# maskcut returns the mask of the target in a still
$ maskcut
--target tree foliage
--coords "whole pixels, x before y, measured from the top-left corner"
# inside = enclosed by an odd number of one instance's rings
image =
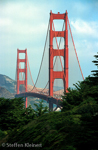
[[[94,72],[94,74],[90,76],[88,76],[85,80],[80,82],[79,80],[78,83],[74,84],[75,88],[76,89],[72,89],[68,88],[68,92],[66,92],[65,91],[64,96],[62,96],[63,103],[62,101],[61,104],[63,108],[62,111],[65,111],[70,110],[76,106],[78,106],[82,103],[88,103],[92,102],[94,104],[98,104],[98,70],[95,70],[91,72]],[[97,64],[94,64],[98,66],[98,61],[94,61],[92,62]],[[94,55],[96,56],[94,57],[98,59],[98,55]]]
[[[33,104],[36,106],[36,110],[34,110],[34,111],[36,115],[36,116],[40,116],[45,113],[50,111],[48,111],[48,107],[46,105],[44,108],[43,104],[43,100],[39,101],[39,104]]]
[[[0,129],[3,130],[10,130],[16,128],[18,128],[26,124],[34,118],[34,111],[31,107],[30,105],[28,108],[25,108],[24,105],[24,100],[22,98],[18,98],[10,99],[0,98]]]
[[[94,57],[97,59],[93,61],[92,61],[97,67],[98,69],[98,52],[96,56],[95,54]],[[93,76],[98,78],[98,70],[94,70],[90,72],[94,72],[93,75]],[[97,81],[98,81],[98,80],[97,79]]]

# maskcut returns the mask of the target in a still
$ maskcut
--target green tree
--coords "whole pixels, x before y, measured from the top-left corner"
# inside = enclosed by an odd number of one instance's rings
[[[98,52],[96,56],[95,54],[94,56],[96,59],[97,60],[92,61],[97,67],[98,69]],[[94,77],[98,77],[98,70],[94,70],[90,72],[94,72],[93,75]]]
[[[40,116],[45,113],[48,112],[49,112],[48,107],[46,105],[44,108],[43,104],[43,100],[42,100],[38,102],[40,103],[38,104],[33,104],[36,106],[36,110],[34,110],[34,111],[36,115],[36,116]]]
[[[95,72],[92,76],[88,76],[84,81],[79,82],[75,84],[74,83],[75,89],[72,89],[68,88],[68,92],[67,93],[65,92],[63,97],[62,95],[62,99],[63,101],[61,103],[62,107],[63,107],[62,111],[65,111],[70,110],[76,106],[78,106],[82,103],[90,103],[92,102],[93,104],[97,103],[98,105],[98,70],[95,70],[91,72]],[[98,66],[98,61],[93,61],[94,64]],[[93,56],[96,57],[98,60],[98,55]]]
[[[94,73],[90,76],[89,77],[89,83],[87,79],[86,82],[84,79],[84,83],[85,82],[91,86],[98,85],[98,54],[96,55],[94,55],[94,56],[96,60],[91,61],[93,62],[96,67],[97,65],[97,70],[93,70],[90,72]]]
[[[3,130],[8,130],[16,128],[18,128],[24,125],[30,121],[34,118],[34,111],[31,107],[30,105],[28,108],[25,108],[24,105],[24,100],[22,98],[18,98],[10,99],[0,98],[0,129]]]

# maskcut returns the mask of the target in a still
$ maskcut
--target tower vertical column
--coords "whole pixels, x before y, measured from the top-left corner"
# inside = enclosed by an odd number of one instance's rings
[[[23,50],[21,50],[17,49],[17,94],[19,94],[19,88],[22,83],[25,87],[25,92],[27,92],[27,49]],[[20,80],[19,78],[19,74],[20,72],[24,72],[25,74],[25,80]],[[19,69],[19,64],[20,62],[24,62],[25,64],[25,68],[24,69],[20,68]],[[20,59],[19,57],[19,53],[25,53],[25,59]],[[25,106],[27,109],[27,97],[25,97]]]
[[[64,72],[66,79],[66,81],[64,77],[64,91],[66,91],[68,87],[68,67],[69,69],[68,62],[68,32],[67,23],[67,19],[68,15],[67,14],[67,10],[65,16],[65,17],[64,21],[65,19],[65,40],[64,53]]]
[[[19,50],[17,48],[17,94],[19,94]]]
[[[52,24],[53,20],[52,15],[52,10],[50,13],[50,43],[49,47],[50,45],[49,50],[49,95],[52,96],[53,96],[53,50],[52,52],[53,46],[53,37],[52,33],[53,35],[52,30]]]
[[[27,48],[25,51],[25,92],[27,92]],[[27,97],[25,97],[25,105],[27,109]]]
[[[52,15],[52,10],[50,13],[50,39],[49,52],[49,95],[52,96],[53,96],[53,51],[52,53],[53,45],[53,37],[52,33],[53,35],[52,30],[52,24],[53,20]],[[49,103],[49,110],[51,110],[52,112],[53,108],[53,104],[50,100]]]

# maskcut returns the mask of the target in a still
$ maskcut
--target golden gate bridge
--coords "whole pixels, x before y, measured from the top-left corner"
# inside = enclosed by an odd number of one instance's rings
[[[68,92],[67,91],[67,87],[68,89],[70,82],[74,83],[79,80],[79,73],[82,81],[84,79],[82,71],[80,65],[75,46],[72,34],[67,11],[65,13],[61,14],[59,12],[56,14],[52,13],[52,11],[50,11],[50,17],[47,31],[45,44],[41,62],[37,78],[35,84],[34,82],[31,74],[29,62],[27,54],[27,49],[23,50],[21,50],[17,49],[17,93],[14,97],[25,97],[25,105],[27,109],[27,97],[35,97],[46,100],[49,104],[49,109],[53,110],[53,104],[57,104],[57,108],[60,107],[61,95],[63,95],[64,91]],[[64,20],[63,26],[61,31],[56,31],[55,28],[54,24],[54,20]],[[28,72],[30,73],[30,77],[32,81],[32,85],[33,85],[31,89],[28,89]],[[61,79],[63,82],[62,88],[56,89],[58,79]],[[24,91],[20,92],[20,85],[24,85]],[[20,54],[25,54],[25,58],[23,59],[20,58]],[[38,87],[38,85],[39,79],[41,77],[41,82]],[[44,82],[45,80],[45,85],[42,89],[41,87]],[[24,63],[24,68],[21,67],[21,63]],[[75,63],[77,63],[78,71],[76,69]],[[42,66],[47,65],[46,68]],[[61,84],[59,81],[59,86],[61,86]],[[45,74],[41,75],[41,72]],[[46,82],[46,76],[48,76]],[[59,44],[58,41],[58,37],[59,39]]]

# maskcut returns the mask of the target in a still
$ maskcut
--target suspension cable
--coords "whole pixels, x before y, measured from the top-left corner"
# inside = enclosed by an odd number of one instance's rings
[[[28,62],[27,60],[28,64],[29,70],[31,78],[33,85],[34,87],[34,82],[32,77],[30,67],[28,58],[28,54],[27,56],[27,58]]]
[[[41,63],[38,74],[35,84],[32,90],[34,89],[38,80],[41,69],[42,65],[45,52],[46,45],[47,41],[48,33],[50,21],[50,18],[49,20],[47,32],[45,44],[43,54],[42,58]]]
[[[45,89],[41,89],[43,90],[39,92],[41,93],[44,92],[44,91],[49,83],[49,81],[48,81],[45,87],[43,88]]]
[[[75,46],[72,34],[70,25],[69,20],[68,18],[68,23],[71,36],[74,48],[76,56],[80,70],[83,80],[84,80],[84,78],[81,67],[79,61],[78,57]]]
[[[28,56],[27,54],[27,60],[29,69],[30,75],[33,85],[34,86],[35,86],[31,73],[30,67],[29,63]],[[36,87],[34,88],[38,91]],[[32,90],[27,91],[30,92]]]

